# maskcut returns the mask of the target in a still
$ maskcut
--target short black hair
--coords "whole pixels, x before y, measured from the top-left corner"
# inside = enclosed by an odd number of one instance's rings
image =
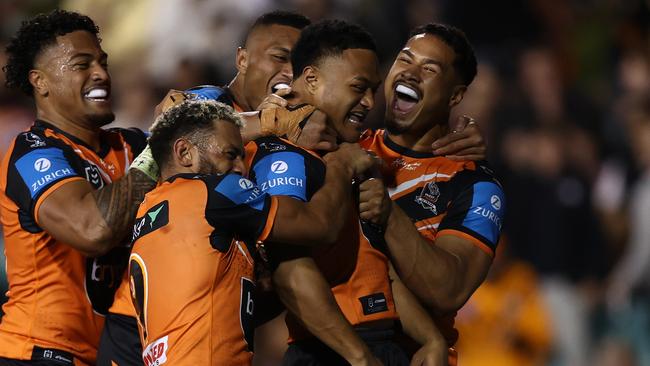
[[[35,58],[47,47],[55,43],[57,37],[79,30],[86,31],[94,35],[100,42],[99,29],[95,24],[92,19],[79,13],[57,9],[47,14],[40,14],[31,19],[22,22],[21,26],[16,34],[10,41],[5,50],[8,57],[7,64],[2,68],[6,75],[6,87],[11,88],[16,88],[31,96],[33,92],[33,88],[29,81],[28,74],[34,67]]]
[[[276,10],[274,11],[265,13],[258,17],[250,27],[245,35],[244,42],[245,44],[252,32],[258,27],[274,25],[280,25],[292,27],[298,30],[301,30],[311,24],[311,20],[307,17],[301,14],[292,11]]]
[[[154,159],[160,168],[170,160],[172,146],[177,139],[184,137],[203,150],[213,130],[213,121],[217,120],[228,121],[240,127],[243,126],[243,122],[230,106],[213,100],[187,100],[165,111],[155,120],[150,129],[151,134],[148,141]]]
[[[453,49],[456,55],[453,65],[460,76],[463,82],[466,86],[470,85],[477,73],[477,61],[472,47],[463,31],[453,26],[437,23],[429,23],[415,28],[410,32],[409,39],[418,34],[428,34],[436,36]]]
[[[352,49],[366,49],[377,52],[377,47],[371,35],[363,28],[359,25],[340,20],[324,20],[308,26],[304,28],[292,52],[291,59],[294,79],[299,77],[306,66],[317,64],[321,59],[325,57],[341,55],[345,50]]]

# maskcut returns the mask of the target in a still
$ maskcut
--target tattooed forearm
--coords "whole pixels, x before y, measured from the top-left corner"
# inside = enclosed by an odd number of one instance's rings
[[[93,195],[96,201],[98,207],[103,217],[113,234],[112,237],[114,244],[124,239],[131,230],[134,219],[139,205],[148,191],[155,187],[156,183],[140,171],[132,168],[123,178],[94,192]]]

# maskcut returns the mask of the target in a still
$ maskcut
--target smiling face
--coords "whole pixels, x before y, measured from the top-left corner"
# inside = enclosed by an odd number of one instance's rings
[[[276,24],[260,26],[253,30],[247,41],[243,63],[240,67],[240,73],[243,72],[245,76],[244,87],[246,101],[251,108],[256,108],[264,99],[268,95],[272,93],[280,87],[285,87],[291,84],[293,76],[291,66],[291,52],[300,34],[300,30],[294,27]]]
[[[221,175],[229,173],[245,174],[245,166],[243,160],[243,145],[241,135],[240,128],[232,122],[220,120],[213,121],[213,132],[201,146],[197,149],[201,152],[197,153],[198,163],[194,165],[195,173],[204,174],[212,174]]]
[[[75,31],[56,38],[56,43],[46,49],[37,57],[32,75],[39,75],[31,79],[34,85],[34,92],[38,103],[44,103],[49,110],[68,121],[77,124],[98,127],[113,121],[114,117],[111,107],[111,82],[107,67],[107,54],[101,49],[98,39],[92,34],[86,31]]]
[[[343,51],[340,55],[325,57],[317,67],[311,66],[301,75],[312,88],[313,94],[311,103],[327,115],[332,126],[338,134],[340,140],[347,142],[357,142],[364,129],[363,123],[368,113],[374,106],[374,95],[381,81],[378,70],[378,60],[375,52],[367,49],[349,49]]]
[[[439,38],[429,34],[420,34],[412,37],[398,55],[386,78],[384,87],[387,106],[385,115],[386,125],[389,132],[394,134],[413,133],[421,135],[437,124],[446,124],[448,120],[450,109],[461,101],[466,87],[462,83],[453,65],[455,57],[455,51]]]

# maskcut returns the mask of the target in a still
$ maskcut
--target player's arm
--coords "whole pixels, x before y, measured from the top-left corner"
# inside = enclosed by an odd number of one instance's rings
[[[156,181],[139,169],[130,169],[126,175],[120,179],[95,191],[88,181],[81,179],[72,180],[65,182],[43,200],[35,214],[38,224],[56,239],[69,245],[88,256],[97,256],[103,254],[123,240],[131,230],[133,221],[139,204],[144,199],[144,194],[155,186]],[[145,158],[141,155],[134,161],[133,166]],[[151,169],[150,164],[155,164],[152,160],[142,164],[149,164],[146,169]]]
[[[274,224],[270,233],[269,240],[298,245],[315,245],[325,243],[331,243],[336,240],[351,209],[352,179],[367,170],[374,164],[374,160],[356,144],[342,144],[338,150],[323,156],[327,166],[325,181],[321,188],[314,194],[309,202],[302,202],[286,196],[277,196],[278,206]]]
[[[423,365],[432,366],[436,365],[441,366],[447,365],[447,353],[448,347],[445,339],[439,331],[433,320],[416,298],[401,281],[390,262],[389,273],[391,280],[391,287],[396,308],[405,334],[422,346],[415,354],[412,359],[411,365],[418,366]]]
[[[497,183],[481,182],[471,185],[458,195],[448,208],[447,214],[441,223],[435,243],[432,243],[420,234],[412,221],[396,203],[389,200],[381,181],[373,180],[365,183],[361,188],[360,205],[360,218],[375,221],[378,212],[385,212],[386,208],[376,210],[375,206],[379,204],[383,207],[390,204],[390,210],[385,227],[384,237],[391,256],[391,260],[404,284],[428,307],[437,313],[444,314],[458,310],[483,281],[491,264],[494,250],[498,239],[504,208],[495,209],[491,207],[492,196],[497,196],[502,202],[503,194]],[[381,195],[384,199],[376,199]]]
[[[476,161],[485,160],[487,147],[486,142],[481,132],[473,118],[466,116],[460,116],[451,127],[451,133],[448,134],[435,141],[432,145],[433,153],[439,156],[445,156],[450,159],[455,160],[469,160]]]
[[[304,257],[281,262],[273,274],[274,287],[278,295],[287,308],[291,312],[300,320],[307,330],[353,365],[368,364],[374,357],[363,340],[359,337],[340,310],[329,285],[311,257]]]

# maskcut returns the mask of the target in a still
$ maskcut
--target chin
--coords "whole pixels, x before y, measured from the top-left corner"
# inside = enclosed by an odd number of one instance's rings
[[[387,117],[385,121],[385,129],[390,133],[394,135],[398,135],[402,134],[408,130],[409,124],[405,122],[401,123],[394,119],[394,117]]]
[[[107,112],[109,113],[95,114],[88,117],[89,121],[94,125],[100,127],[108,124],[114,121],[115,120],[115,116],[113,112]]]

